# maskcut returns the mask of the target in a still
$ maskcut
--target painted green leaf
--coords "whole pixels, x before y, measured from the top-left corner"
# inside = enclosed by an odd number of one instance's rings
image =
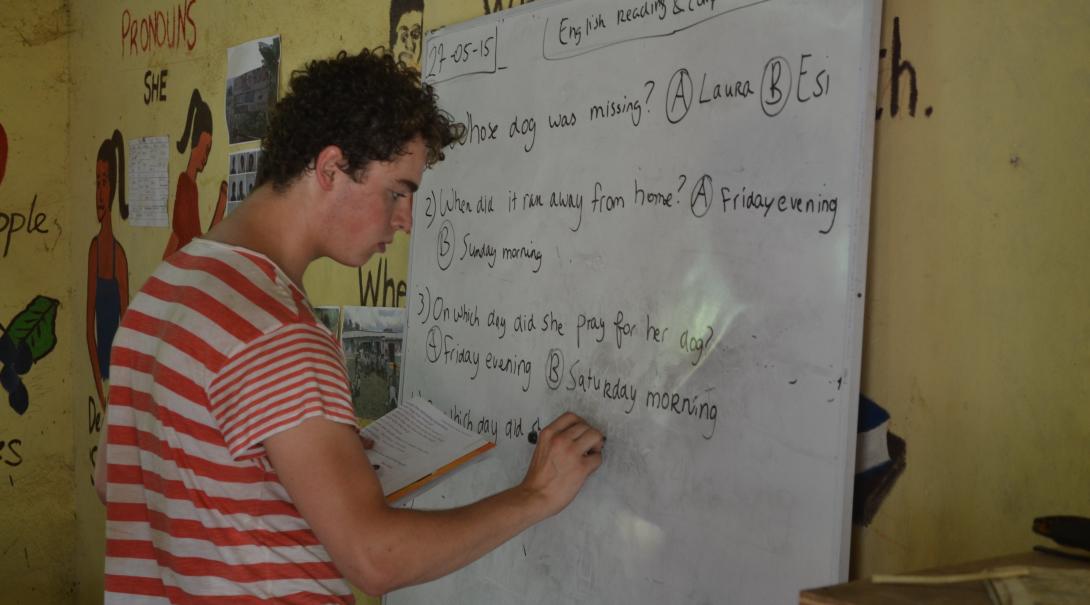
[[[7,333],[16,347],[24,341],[28,345],[35,363],[53,350],[56,344],[55,322],[59,301],[51,298],[39,295],[32,300],[23,311],[19,313],[12,319],[7,328]]]

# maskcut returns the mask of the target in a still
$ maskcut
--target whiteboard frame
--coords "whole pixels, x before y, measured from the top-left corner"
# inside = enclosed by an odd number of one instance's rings
[[[844,356],[850,362],[846,367],[847,397],[856,403],[860,398],[870,217],[874,166],[875,124],[874,114],[864,111],[859,117],[858,157],[867,165],[857,165],[855,172],[855,188],[850,191],[858,194],[861,201],[856,208],[853,219],[857,225],[850,240],[848,289],[846,300],[852,301],[845,310],[847,329]],[[852,507],[854,483],[858,405],[847,407],[841,415],[840,436],[843,447],[843,484],[841,488],[845,505],[842,509],[840,526],[829,528],[841,549],[829,558],[832,570],[841,582],[848,581],[851,550]],[[862,108],[877,107],[878,70],[882,12],[882,0],[860,0],[867,29],[864,35],[873,50],[870,61],[862,64],[865,70],[861,77],[863,86],[855,92],[862,98]],[[569,3],[585,2],[587,0],[538,0],[533,2],[427,31],[421,51],[426,54],[430,38],[439,34],[445,35],[479,27],[487,23],[497,23],[534,11],[546,10]],[[413,288],[413,246],[409,245],[407,280],[409,285],[406,303],[405,356],[410,345],[411,307],[415,292]],[[405,397],[406,371],[400,375],[399,397]],[[734,9],[744,8],[776,0],[759,0]],[[382,595],[382,603],[389,604],[388,595]]]

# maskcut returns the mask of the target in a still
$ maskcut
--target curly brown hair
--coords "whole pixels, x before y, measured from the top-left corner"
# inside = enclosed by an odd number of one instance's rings
[[[340,148],[348,163],[344,168],[350,175],[364,169],[373,161],[389,161],[396,155],[404,153],[407,143],[420,135],[428,150],[427,162],[429,166],[443,159],[443,149],[457,139],[457,130],[450,116],[439,108],[433,87],[419,81],[419,74],[410,68],[397,64],[392,57],[382,52],[365,49],[357,55],[349,55],[343,50],[334,58],[313,61],[291,75],[289,92],[279,101],[271,114],[267,133],[262,142],[263,151],[255,186],[270,182],[275,190],[282,191],[307,170],[312,170],[318,153],[331,144]]]

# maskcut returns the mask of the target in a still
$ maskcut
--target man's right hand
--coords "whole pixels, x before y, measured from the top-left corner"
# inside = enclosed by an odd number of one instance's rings
[[[537,444],[521,487],[542,498],[549,515],[556,514],[570,503],[582,487],[587,477],[601,465],[605,436],[574,413],[566,412],[538,433]]]
[[[517,486],[453,510],[414,510],[389,507],[356,428],[319,417],[273,435],[263,441],[268,458],[295,505],[341,572],[354,584],[372,595],[437,578],[471,563],[535,523],[560,511],[575,497],[589,475],[600,466],[604,436],[580,418],[568,412],[542,430],[525,479]]]

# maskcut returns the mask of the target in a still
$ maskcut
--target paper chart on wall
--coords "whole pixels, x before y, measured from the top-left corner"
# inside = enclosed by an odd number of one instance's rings
[[[146,137],[129,141],[128,197],[129,211],[128,222],[134,226],[161,227],[168,225],[168,204],[169,178],[168,174],[169,142],[165,135],[155,137]]]

